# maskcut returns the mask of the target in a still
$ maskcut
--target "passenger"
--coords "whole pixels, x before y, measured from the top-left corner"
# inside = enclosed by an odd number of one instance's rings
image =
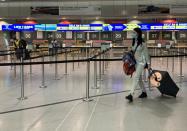
[[[52,42],[49,42],[48,46],[49,54],[49,55],[53,55],[53,40],[50,41]]]
[[[142,78],[142,73],[144,70],[145,66],[147,66],[146,68],[150,69],[150,58],[148,52],[147,46],[142,37],[142,32],[140,28],[135,28],[133,31],[132,38],[133,36],[132,49],[134,52],[136,47],[137,47],[135,54],[135,58],[137,63],[136,64],[136,70],[133,75],[132,78],[132,82],[130,86],[130,94],[127,96],[126,97],[127,100],[129,100],[129,102],[133,102],[133,96],[135,88],[139,85],[142,90],[142,92],[139,98],[146,98],[147,96],[146,90],[143,83]]]

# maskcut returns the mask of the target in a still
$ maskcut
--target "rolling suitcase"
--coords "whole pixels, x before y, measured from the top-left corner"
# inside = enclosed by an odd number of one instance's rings
[[[167,71],[152,70],[150,74],[150,80],[152,76],[153,81],[152,79],[152,83],[157,83],[157,88],[161,93],[163,95],[167,95],[171,96],[176,97],[177,93],[178,93],[179,89],[175,82],[172,79]]]

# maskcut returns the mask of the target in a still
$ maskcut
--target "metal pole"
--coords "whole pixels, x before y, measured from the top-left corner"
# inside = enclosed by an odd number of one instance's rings
[[[89,94],[90,78],[90,62],[88,59],[87,64],[87,69],[86,82],[86,98],[85,98],[82,100],[88,102],[93,100],[94,99],[90,99]]]
[[[24,96],[24,68],[23,64],[24,62],[22,56],[21,59],[20,64],[21,62],[20,69],[20,74],[21,88],[21,97],[17,99],[21,100],[24,100],[28,98]]]
[[[182,73],[183,68],[182,63],[183,65],[182,60],[183,57],[180,57],[180,73],[179,77],[184,77],[183,73],[182,75],[183,71]]]
[[[99,86],[97,84],[97,61],[94,61],[94,87],[92,88],[97,89],[99,89]]]
[[[60,80],[60,78],[58,78],[58,63],[57,65],[58,54],[56,54],[55,57],[55,63],[56,61],[55,66],[55,80]]]
[[[174,74],[174,57],[172,57],[172,71]]]
[[[167,58],[167,70],[168,68],[168,56]]]
[[[16,65],[14,65],[14,75],[16,78]],[[14,52],[14,63],[16,63],[16,54]]]
[[[104,71],[105,65],[104,59],[105,55],[104,57],[105,53],[105,51],[103,55],[102,53],[103,62],[102,60],[102,75],[104,75]]]
[[[32,59],[30,59],[30,74],[32,74],[32,64],[31,66]]]
[[[72,58],[73,56],[73,61],[72,66],[73,72],[75,70],[74,61],[74,52],[71,54],[73,54]]]
[[[65,75],[69,75],[67,73],[67,62],[65,64]],[[67,53],[67,49],[65,49],[65,61],[67,61]]]
[[[42,86],[41,84],[40,88],[46,88],[47,86],[45,84],[45,79],[44,76],[45,78],[44,70],[45,72],[44,68],[44,64],[42,64]],[[42,62],[44,62],[44,55],[43,53]]]
[[[10,58],[12,64],[13,62],[13,52],[11,50]],[[13,65],[11,65],[11,71],[13,69]]]
[[[99,59],[99,80],[102,81],[102,75],[101,74],[102,72],[101,65],[102,67],[101,62],[101,54],[99,57],[100,61]]]
[[[78,61],[79,59],[80,55],[80,51],[78,51]],[[79,65],[79,61],[78,64],[78,68],[80,64]]]
[[[151,87],[150,78],[149,81],[149,86],[148,86],[150,91],[152,91]],[[152,60],[150,56],[150,68],[152,64]]]

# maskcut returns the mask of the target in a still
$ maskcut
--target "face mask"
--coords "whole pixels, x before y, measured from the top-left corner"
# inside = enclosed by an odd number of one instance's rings
[[[137,35],[134,31],[132,34],[132,38],[137,38]]]

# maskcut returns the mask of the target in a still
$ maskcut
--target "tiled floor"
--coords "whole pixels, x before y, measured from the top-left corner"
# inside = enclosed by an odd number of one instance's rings
[[[48,88],[38,88],[41,84],[41,65],[36,65],[32,66],[33,74],[29,74],[30,70],[30,66],[25,66],[24,70],[25,88],[25,95],[28,99],[20,102],[17,98],[20,97],[20,84],[19,67],[16,68],[16,77],[13,70],[10,70],[10,67],[0,67],[0,131],[151,131],[185,131],[187,128],[187,115],[186,111],[187,103],[186,98],[187,100],[187,72],[184,68],[182,73],[186,76],[180,80],[178,76],[180,71],[179,64],[179,59],[175,57],[174,70],[172,74],[172,58],[169,58],[169,65],[167,69],[167,58],[154,58],[152,61],[152,68],[155,69],[168,70],[173,78],[177,83],[181,90],[180,91],[177,98],[160,97],[160,93],[155,88],[150,92],[148,88],[148,98],[144,100],[141,100],[136,97],[140,92],[138,89],[135,96],[135,100],[133,104],[129,104],[124,98],[129,92],[124,92],[120,93],[94,97],[92,102],[83,102],[82,99],[74,101],[62,103],[57,103],[60,102],[75,99],[83,98],[86,94],[86,63],[80,63],[79,68],[77,63],[75,63],[75,71],[72,70],[72,63],[68,63],[68,75],[64,75],[64,64],[58,64],[58,73],[61,80],[54,80],[54,65],[45,65],[45,82]],[[100,89],[94,89],[93,63],[91,63],[90,94],[91,96],[103,94],[112,93],[123,91],[128,91],[128,86],[131,79],[123,74],[121,66],[121,62],[114,61],[109,63],[109,67],[105,70],[105,75],[101,78],[104,80],[98,83]],[[7,113],[7,111],[32,107],[48,104],[54,104],[46,106],[28,109],[21,111],[11,112]],[[183,61],[183,68],[187,65],[186,57]]]

